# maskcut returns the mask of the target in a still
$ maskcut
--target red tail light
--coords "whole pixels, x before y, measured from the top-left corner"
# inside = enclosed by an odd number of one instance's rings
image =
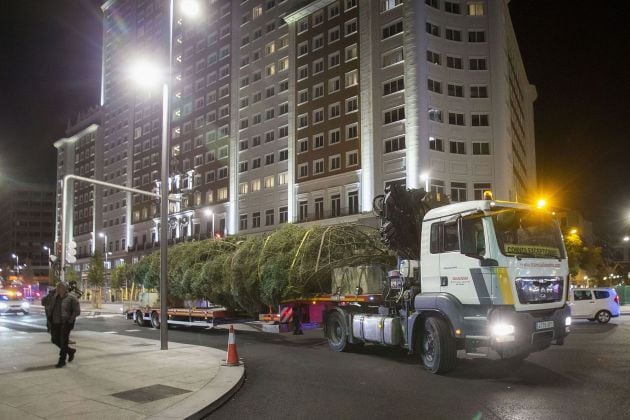
[[[614,300],[617,304],[620,304],[620,300],[618,295],[615,295]]]

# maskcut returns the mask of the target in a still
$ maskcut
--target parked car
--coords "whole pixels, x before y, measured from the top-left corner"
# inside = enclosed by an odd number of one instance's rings
[[[30,307],[30,303],[26,300],[21,292],[12,290],[2,290],[0,293],[0,314],[11,313],[16,313],[21,312],[25,315],[29,313]]]
[[[569,303],[571,310],[571,317],[574,319],[587,319],[590,321],[597,321],[600,323],[608,323],[612,317],[618,317],[620,314],[620,308],[619,297],[614,289],[610,288],[575,288],[570,290]]]

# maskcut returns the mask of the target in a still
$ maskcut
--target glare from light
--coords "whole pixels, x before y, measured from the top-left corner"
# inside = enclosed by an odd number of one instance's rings
[[[421,181],[427,181],[429,178],[430,174],[427,172],[423,172],[420,176]]]
[[[572,235],[576,235],[578,232],[578,230],[576,229],[571,229],[570,234]]]
[[[98,236],[102,238],[105,238],[106,236],[103,232],[99,232]]]
[[[133,64],[130,69],[130,77],[137,85],[145,87],[150,87],[158,85],[162,81],[162,77],[160,73],[159,67],[153,64],[146,60],[139,60]]]
[[[546,207],[547,203],[546,199],[542,198],[537,201],[537,208],[541,209],[545,207]]]
[[[199,7],[199,2],[196,0],[182,0],[181,3],[180,7],[183,14],[188,17],[194,17],[198,15],[199,15],[200,5]]]
[[[570,326],[572,322],[572,318],[570,316],[565,318],[565,326]]]
[[[514,325],[506,324],[494,324],[492,327],[492,335],[497,337],[510,335],[514,334],[515,329]]]
[[[204,211],[204,215],[210,217],[208,216],[212,216],[213,213],[211,209],[205,209]]]
[[[624,242],[626,242],[630,241],[630,236],[624,236],[623,239]]]

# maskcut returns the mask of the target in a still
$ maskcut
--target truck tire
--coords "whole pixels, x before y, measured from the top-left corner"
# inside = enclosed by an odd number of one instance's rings
[[[609,322],[611,318],[611,313],[605,310],[600,310],[596,315],[596,319],[598,323],[600,323],[604,324]]]
[[[342,314],[338,311],[333,311],[328,317],[326,324],[326,333],[329,346],[333,351],[341,352],[351,350],[348,341],[349,332]]]
[[[421,339],[420,348],[423,363],[427,370],[435,374],[440,374],[448,372],[454,367],[456,359],[456,342],[454,338],[450,333],[449,326],[443,319],[435,317],[430,317],[425,320],[423,333],[419,335]]]
[[[156,312],[152,312],[151,315],[151,326],[156,329],[159,329],[160,327],[160,317],[158,313]]]
[[[135,321],[137,325],[142,327],[147,325],[143,318],[143,314],[142,312],[138,310],[135,314]]]

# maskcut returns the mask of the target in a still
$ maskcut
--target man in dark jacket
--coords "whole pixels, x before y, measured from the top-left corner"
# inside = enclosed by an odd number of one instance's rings
[[[60,368],[66,365],[66,356],[69,362],[73,361],[77,349],[68,347],[69,336],[72,329],[73,329],[76,318],[80,313],[80,306],[76,297],[72,294],[68,292],[68,285],[61,281],[57,286],[55,295],[50,309],[51,331],[51,341],[60,348],[59,360],[55,367]]]

